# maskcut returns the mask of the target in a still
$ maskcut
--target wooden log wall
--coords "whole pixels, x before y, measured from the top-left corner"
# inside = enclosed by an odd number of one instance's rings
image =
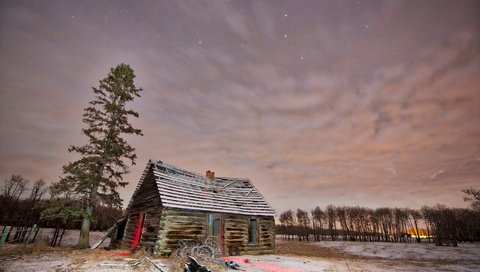
[[[223,230],[223,255],[246,255],[275,254],[275,241],[274,218],[269,216],[250,216],[230,214],[223,214]],[[208,234],[208,212],[168,208],[164,208],[161,213],[158,231],[158,239],[152,252],[156,255],[167,256],[177,247],[180,240],[189,241],[196,240],[205,236]],[[249,220],[255,218],[258,220],[258,227],[257,231],[258,243],[249,243],[248,238]]]
[[[249,216],[230,214],[224,214],[224,254],[233,256],[236,255],[246,255],[275,254],[275,241],[274,218],[269,216]],[[249,223],[250,219],[257,219],[258,221],[257,235],[258,243],[248,243],[249,235],[248,237]]]
[[[155,244],[157,240],[160,226],[160,220],[162,213],[162,208],[160,198],[155,180],[152,171],[149,171],[139,189],[135,192],[134,197],[127,211],[128,217],[122,241],[122,246],[125,247],[131,248],[133,242],[135,229],[141,212],[145,214],[144,227],[144,231],[140,239],[139,246],[145,248],[148,252],[153,252]]]
[[[160,226],[158,230],[159,235],[154,250],[154,254],[163,256],[168,255],[175,249],[181,239],[188,241],[196,240],[207,235],[207,212],[176,209],[168,208],[164,208],[161,215]]]
[[[141,214],[145,214],[144,225],[139,243],[139,246],[156,255],[168,255],[177,247],[179,240],[196,240],[208,234],[208,227],[207,216],[211,212],[162,207],[159,193],[152,168],[145,175],[143,182],[133,196],[127,212],[128,217],[121,245],[130,249],[133,244],[136,228]],[[274,220],[273,216],[250,216],[224,213],[222,221],[223,245],[223,254],[228,255],[261,254],[273,254],[275,250],[275,239]],[[258,225],[257,231],[258,243],[249,243],[248,239],[249,221],[253,218],[257,219]]]

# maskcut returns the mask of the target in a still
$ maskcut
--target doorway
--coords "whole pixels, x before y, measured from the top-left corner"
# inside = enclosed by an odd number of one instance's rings
[[[218,213],[210,213],[212,214],[208,214],[208,235],[212,240],[215,244],[217,244],[221,253],[223,254],[223,223],[224,225],[222,214]]]
[[[132,243],[132,249],[133,249],[137,248],[140,242],[142,234],[144,233],[144,223],[146,215],[142,212],[140,212],[138,216],[134,231],[134,233]]]

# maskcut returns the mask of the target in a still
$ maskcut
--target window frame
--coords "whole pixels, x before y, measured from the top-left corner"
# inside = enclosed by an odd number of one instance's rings
[[[259,222],[258,218],[254,217],[250,217],[248,220],[248,244],[259,244]],[[256,226],[255,231],[255,241],[251,241],[251,234],[252,226],[251,226],[253,221],[255,221]]]

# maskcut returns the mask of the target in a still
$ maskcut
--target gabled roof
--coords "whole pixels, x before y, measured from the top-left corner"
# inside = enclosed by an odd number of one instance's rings
[[[129,207],[135,197],[137,192],[150,170],[153,172],[162,204],[165,207],[216,212],[249,215],[275,216],[275,211],[266,201],[259,191],[255,188],[249,179],[221,177],[217,177],[210,179],[205,176],[170,165],[166,164],[161,161],[154,161],[150,160],[147,165],[129,205]]]

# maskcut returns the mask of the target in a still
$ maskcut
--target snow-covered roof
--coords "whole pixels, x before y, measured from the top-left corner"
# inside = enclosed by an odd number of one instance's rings
[[[211,178],[164,163],[161,161],[154,161],[150,160],[147,165],[137,187],[136,191],[139,189],[149,171],[153,171],[162,205],[166,207],[194,210],[250,215],[275,216],[275,212],[258,190],[253,185],[249,179],[240,178],[218,177]],[[135,196],[135,192],[130,202],[131,203]]]

